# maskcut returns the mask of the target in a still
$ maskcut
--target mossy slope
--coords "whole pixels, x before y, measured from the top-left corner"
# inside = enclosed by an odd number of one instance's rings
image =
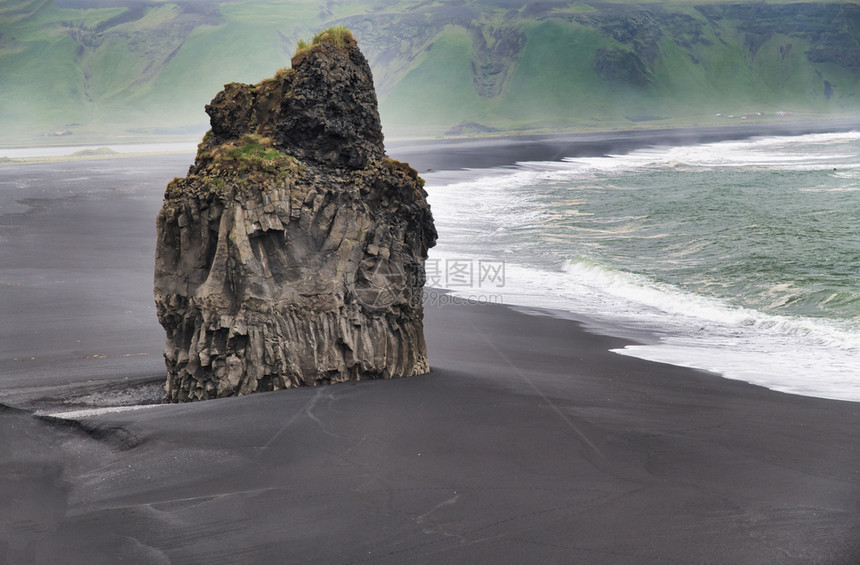
[[[633,127],[645,123],[664,125],[716,122],[715,114],[773,113],[848,114],[860,108],[860,5],[853,3],[613,3],[449,1],[431,3],[383,2],[371,6],[341,1],[328,2],[325,7],[307,1],[206,3],[179,0],[133,5],[105,0],[99,9],[60,8],[48,0],[18,0],[0,5],[0,115],[5,141],[34,139],[41,134],[69,130],[81,138],[203,131],[206,118],[199,109],[230,79],[253,83],[282,66],[295,54],[297,40],[332,25],[345,24],[355,35],[373,67],[384,125],[389,134],[440,133],[463,121],[501,129]]]

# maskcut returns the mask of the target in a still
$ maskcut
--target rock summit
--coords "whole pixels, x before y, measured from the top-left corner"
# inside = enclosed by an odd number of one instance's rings
[[[311,45],[301,44],[290,67],[255,85],[230,83],[205,108],[212,122],[187,177],[173,180],[168,186],[158,218],[154,292],[158,318],[168,335],[164,354],[167,368],[166,401],[178,402],[345,381],[418,375],[429,370],[423,327],[422,290],[427,249],[435,244],[436,233],[422,180],[412,167],[386,157],[371,70],[348,29],[332,29],[317,35]]]

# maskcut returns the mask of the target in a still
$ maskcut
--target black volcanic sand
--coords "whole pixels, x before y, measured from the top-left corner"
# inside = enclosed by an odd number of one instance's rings
[[[156,401],[163,377],[162,338],[151,300],[154,219],[166,181],[185,172],[190,155],[0,167],[0,402],[20,408],[0,408],[0,563],[482,563],[860,563],[860,404],[787,395],[709,374],[612,354],[627,341],[587,332],[578,322],[546,315],[527,315],[502,306],[429,303],[424,316],[433,372],[420,377],[287,391],[182,405],[158,405],[66,421],[31,414],[35,408],[43,411]]]
[[[408,162],[421,173],[433,170],[502,167],[518,162],[531,161],[553,161],[565,158],[594,157],[622,154],[648,146],[677,146],[746,139],[757,136],[792,135],[860,130],[860,120],[833,120],[823,119],[815,122],[776,121],[764,123],[741,123],[725,126],[665,129],[647,129],[632,131],[582,133],[574,134],[509,136],[494,138],[456,138],[441,140],[397,140],[387,143],[391,156]]]

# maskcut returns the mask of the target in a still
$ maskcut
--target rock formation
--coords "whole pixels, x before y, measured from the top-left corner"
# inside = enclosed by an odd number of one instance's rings
[[[167,401],[178,402],[369,378],[388,378],[421,374],[430,370],[423,333],[422,290],[427,249],[435,244],[436,234],[422,181],[409,165],[386,158],[371,71],[349,31],[334,36],[326,31],[315,38],[313,45],[301,48],[289,68],[256,85],[230,83],[205,108],[212,122],[187,176],[169,183],[158,219],[154,292],[159,320],[166,331]]]

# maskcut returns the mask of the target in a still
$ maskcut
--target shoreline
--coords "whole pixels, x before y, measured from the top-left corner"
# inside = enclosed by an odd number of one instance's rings
[[[30,172],[35,180],[61,187],[70,173],[81,186],[48,194],[42,188],[38,196],[19,199],[14,191],[0,190],[0,208],[4,208],[10,218],[18,217],[18,212],[50,210],[52,200],[72,198],[72,207],[78,210],[80,197],[90,199],[93,195],[98,199],[108,194],[93,189],[90,182],[97,186],[109,180],[111,175],[137,169],[145,176],[140,183],[134,177],[123,179],[123,183],[139,194],[125,196],[135,199],[139,198],[141,190],[147,191],[145,207],[124,211],[126,224],[110,217],[110,230],[119,230],[129,226],[134,230],[129,236],[148,245],[154,240],[154,227],[149,220],[154,217],[161,204],[161,194],[168,181],[174,177],[183,175],[193,158],[190,154],[174,154],[127,156],[127,159],[100,161],[111,173],[89,179],[85,176],[97,170],[91,161],[67,161],[0,169],[0,187],[6,175],[20,170],[24,178]],[[4,348],[8,351],[6,358],[14,363],[6,368],[9,377],[17,382],[45,379],[51,381],[51,372],[58,366],[72,375],[66,398],[86,396],[90,392],[76,389],[77,376],[85,373],[92,359],[102,359],[101,364],[129,367],[125,377],[136,391],[134,398],[124,400],[123,404],[135,404],[137,398],[146,403],[154,402],[155,394],[152,382],[163,369],[160,364],[161,348],[152,346],[143,351],[137,351],[127,346],[121,349],[99,345],[99,339],[110,341],[112,336],[107,333],[96,333],[96,338],[85,340],[77,348],[71,348],[66,340],[48,330],[48,334],[67,354],[43,356],[44,351],[22,351],[12,354],[16,343],[21,343],[22,337],[2,332],[5,341],[12,345],[8,348],[0,347],[0,360],[4,357]],[[538,315],[547,315],[574,320],[585,325],[591,332],[633,340],[629,345],[658,345],[662,336],[667,335],[658,328],[647,328],[577,312],[563,305],[543,305],[539,303],[515,301],[505,305]],[[138,274],[133,281],[127,276],[118,277],[111,282],[91,280],[92,287],[110,294],[112,288],[132,288],[137,301],[141,297],[150,298],[148,257],[137,264]],[[467,175],[471,172],[454,168],[460,159],[469,158],[470,153],[462,153],[460,141],[444,145],[433,141],[422,156],[442,162],[451,175]],[[580,138],[573,140],[567,137],[544,143],[536,142],[535,151],[571,152],[584,151],[598,153],[604,150],[604,145],[615,143],[617,137],[605,138],[601,133],[599,145],[592,145]],[[510,145],[505,141],[500,151],[497,145],[485,146],[470,139],[470,151],[484,151],[489,159],[504,162],[519,150],[519,143]],[[35,234],[37,238],[28,242],[27,253],[38,256],[53,245],[49,234]],[[37,384],[31,392],[23,392],[16,385],[14,393],[0,387],[0,403],[12,396],[29,400],[36,397],[41,389]],[[127,311],[139,319],[155,318],[149,302]],[[1,277],[0,288],[5,286],[13,296],[21,283],[13,278]],[[633,139],[623,139],[630,150],[647,146],[641,136]],[[109,371],[99,371],[95,382],[102,384],[110,383],[112,375]],[[94,259],[100,268],[108,270],[113,267],[110,256]],[[63,229],[73,232],[78,227],[63,217],[58,220]],[[22,295],[8,302],[18,301],[32,307],[34,303]],[[43,401],[50,404],[63,401],[49,394]],[[18,252],[9,263],[15,271],[15,263],[25,254]],[[42,330],[33,323],[27,330],[32,335]],[[65,267],[56,277],[59,281],[69,276]],[[716,133],[696,131],[697,139]],[[25,267],[31,269],[40,261],[25,261]],[[82,308],[68,318],[87,315]],[[442,291],[456,297],[458,292],[427,288],[437,292]],[[418,150],[413,148],[397,148],[391,152],[400,157],[395,151]],[[70,327],[67,322],[60,325],[63,331],[69,331]],[[43,171],[53,171],[54,177],[43,175]],[[68,254],[60,254],[55,259],[62,261]],[[727,132],[722,129],[718,133],[723,140]],[[734,134],[746,136],[749,132],[745,130]],[[100,211],[95,210],[95,220],[99,220]],[[49,252],[43,259],[55,256]],[[56,307],[63,307],[54,302],[48,302]],[[661,139],[651,136],[648,141]],[[121,188],[117,195],[124,197]]]
[[[860,119],[850,120],[793,121],[781,118],[775,121],[710,126],[681,126],[669,128],[613,129],[602,131],[518,134],[506,132],[491,136],[419,138],[392,138],[386,141],[386,150],[392,157],[410,163],[418,172],[482,169],[510,166],[522,161],[555,161],[570,157],[591,157],[627,153],[650,146],[678,146],[746,139],[761,136],[791,136],[820,133],[836,133],[860,129]],[[66,146],[52,144],[22,147],[0,146],[0,167],[28,164],[144,157],[168,154],[194,154],[199,138],[183,138],[177,141],[120,143],[108,141]],[[124,151],[126,148],[169,146],[167,150]],[[85,154],[37,155],[58,151],[72,150]],[[6,153],[29,151],[37,154],[9,158]],[[112,148],[113,153],[97,154],[102,148]],[[188,152],[176,148],[188,145]]]
[[[154,402],[153,381],[162,369],[160,362],[161,349],[150,346],[145,352],[131,349],[103,348],[96,339],[89,339],[63,357],[56,355],[44,357],[41,351],[24,351],[6,356],[14,365],[6,367],[9,376],[18,383],[32,378],[51,381],[50,374],[57,364],[72,375],[70,390],[76,390],[74,376],[84,374],[90,359],[104,359],[103,364],[115,363],[130,369],[125,377],[137,392],[133,396],[147,403]],[[167,182],[175,176],[182,176],[193,158],[190,154],[135,155],[121,160],[100,161],[112,174],[138,168],[145,178],[140,184],[133,178],[123,179],[124,183],[139,193],[144,186],[147,191],[145,208],[125,210],[126,225],[111,218],[112,230],[119,230],[128,225],[133,228],[133,238],[150,245],[154,238],[154,230],[149,219],[154,218],[161,203],[160,197]],[[52,199],[73,198],[73,206],[77,208],[79,197],[89,199],[93,192],[86,175],[99,168],[90,161],[64,161],[0,169],[0,187],[5,175],[20,170],[25,178],[28,172],[39,182],[45,181],[58,187],[65,184],[67,173],[74,171],[74,180],[83,184],[65,194],[65,190],[46,195],[44,188],[37,197],[16,198],[15,191],[0,190],[0,205],[12,219],[20,212],[37,209],[45,202],[50,209]],[[435,141],[426,146],[395,147],[391,153],[402,158],[401,152],[428,150],[412,156],[440,162],[451,175],[467,175],[472,172],[455,168],[461,159],[471,158],[471,151],[484,151],[487,160],[507,163],[511,155],[520,154],[520,141],[503,140],[487,147],[475,140],[444,143]],[[543,305],[539,303],[515,301],[505,305],[543,315],[542,311],[550,312],[550,316],[572,319],[586,325],[591,332],[632,339],[631,345],[659,345],[661,336],[668,335],[657,328],[647,328],[577,312],[563,305]],[[619,142],[617,136],[607,137],[601,134],[588,136],[589,141],[579,138],[562,137],[543,142],[535,140],[533,150],[538,153],[549,151],[568,154],[603,153],[607,146]],[[108,283],[92,280],[92,287],[110,293],[111,287],[132,289],[136,297],[150,297],[148,265],[141,261],[137,266],[139,274],[133,282],[126,275]],[[660,136],[651,136],[646,140],[641,135],[631,139],[623,135],[621,140],[629,151],[661,141]],[[38,256],[53,245],[50,236],[28,242],[28,253]],[[33,393],[24,393],[16,386],[14,394],[0,387],[0,402],[11,397],[35,398],[40,387],[35,385]],[[147,302],[130,311],[138,319],[154,318],[151,305]],[[695,130],[695,142],[713,134],[725,139],[728,132],[722,128],[715,132]],[[13,278],[1,277],[0,287],[11,287],[11,295],[16,293],[14,286],[22,284]],[[22,337],[3,332],[5,341],[13,345],[7,349],[10,353]],[[96,383],[110,383],[111,373],[99,371]],[[96,264],[105,269],[112,269],[110,257],[96,259]],[[78,226],[68,223],[69,218],[59,218],[65,229],[74,231]],[[67,398],[84,396],[90,393],[78,391],[65,393]],[[92,179],[96,186],[110,179],[109,175]],[[69,345],[59,336],[51,337],[69,351]],[[745,128],[733,134],[746,138],[750,132]],[[27,330],[32,334],[42,331],[33,323]],[[52,404],[62,400],[46,396],[45,402]],[[54,171],[55,177],[44,177],[41,171]],[[57,276],[58,281],[69,276],[64,269]],[[99,339],[111,340],[107,333],[97,333]],[[21,303],[33,306],[32,302],[22,295]],[[12,267],[23,254],[13,253],[18,258],[9,262]],[[122,404],[136,404],[135,399],[125,399]],[[468,143],[469,151],[462,152],[463,143]],[[4,348],[0,346],[0,360],[4,357]],[[455,297],[458,292],[441,290]],[[33,261],[26,268],[31,268],[39,261]],[[96,190],[97,199],[103,195]],[[62,330],[70,330],[67,323]],[[85,315],[82,310],[76,315]]]
[[[821,133],[835,133],[860,130],[860,119],[850,121],[818,122],[753,123],[740,125],[618,131],[498,137],[399,141],[386,144],[393,157],[406,161],[420,173],[464,169],[486,169],[509,166],[524,161],[559,161],[567,157],[601,157],[613,154],[623,154],[653,146],[679,146],[739,140],[763,136],[791,136]]]
[[[431,372],[422,376],[283,391],[186,404],[160,404],[144,410],[109,411],[65,421],[31,411],[87,405],[99,408],[164,381],[164,334],[156,319],[151,293],[156,214],[167,182],[187,170],[191,155],[162,155],[115,160],[53,163],[0,168],[0,264],[0,402],[28,409],[0,408],[0,498],[0,561],[12,565],[36,562],[278,562],[469,563],[491,561],[661,564],[666,562],[827,563],[847,565],[860,559],[860,452],[845,448],[860,441],[860,404],[785,394],[708,373],[611,353],[635,340],[602,334],[574,314],[542,315],[511,305],[448,304],[424,308]]]
[[[254,561],[403,563],[517,561],[661,564],[666,562],[853,563],[860,555],[858,453],[845,447],[860,438],[860,405],[789,395],[697,371],[617,356],[608,350],[627,341],[591,333],[572,320],[524,314],[499,305],[449,305],[426,310],[425,329],[431,356],[431,372],[420,376],[254,394],[249,396],[86,415],[70,420],[0,408],[7,446],[0,460],[0,496],[16,502],[0,511],[0,554],[11,564],[58,561],[72,564],[123,559],[138,563]]]
[[[702,167],[706,171],[745,171],[744,166],[760,152],[776,162],[784,157],[790,170],[801,145],[825,159],[825,153],[856,153],[857,130],[844,134],[780,137],[760,136],[747,141],[709,144],[687,148],[656,147],[629,155],[554,163],[533,162],[494,170],[481,170],[427,175],[431,206],[441,211],[444,230],[451,232],[459,246],[443,241],[430,253],[437,267],[451,261],[478,264],[504,261],[507,283],[497,290],[475,283],[454,292],[468,298],[470,292],[504,297],[505,303],[561,308],[581,318],[585,314],[593,317],[592,328],[603,333],[618,334],[616,326],[639,329],[650,343],[618,349],[616,353],[712,371],[724,377],[755,383],[785,392],[856,402],[860,401],[860,389],[851,377],[857,372],[857,327],[852,318],[838,313],[807,317],[788,309],[769,310],[750,296],[726,296],[672,278],[660,279],[660,270],[632,255],[627,262],[607,248],[604,255],[593,253],[574,236],[581,229],[589,242],[590,217],[568,219],[565,215],[569,207],[578,216],[589,216],[600,205],[599,186],[634,187],[623,174],[649,174],[668,162],[667,170]],[[671,226],[649,231],[666,238],[649,245],[652,251],[675,244]],[[856,180],[856,159],[846,162],[844,172],[832,176]],[[619,198],[619,206],[630,200],[624,191],[606,190],[607,198]],[[618,243],[636,250],[635,237]],[[487,243],[487,248],[474,244],[462,234]],[[830,177],[830,166],[821,165],[825,181]],[[707,186],[721,186],[716,176],[710,177]],[[662,185],[649,186],[660,198]],[[747,279],[735,275],[734,282],[740,285]],[[649,226],[651,216],[637,221]],[[551,228],[541,229],[543,218]],[[594,183],[590,171],[601,180]],[[628,213],[637,218],[638,209]]]
[[[525,161],[557,161],[571,157],[599,157],[614,154],[625,154],[636,150],[654,146],[681,146],[746,139],[763,136],[792,136],[822,133],[836,133],[860,130],[860,119],[815,122],[753,123],[738,125],[651,129],[619,131],[535,135],[394,141],[386,144],[392,156],[410,163],[419,173],[465,169],[486,169],[509,166]]]

